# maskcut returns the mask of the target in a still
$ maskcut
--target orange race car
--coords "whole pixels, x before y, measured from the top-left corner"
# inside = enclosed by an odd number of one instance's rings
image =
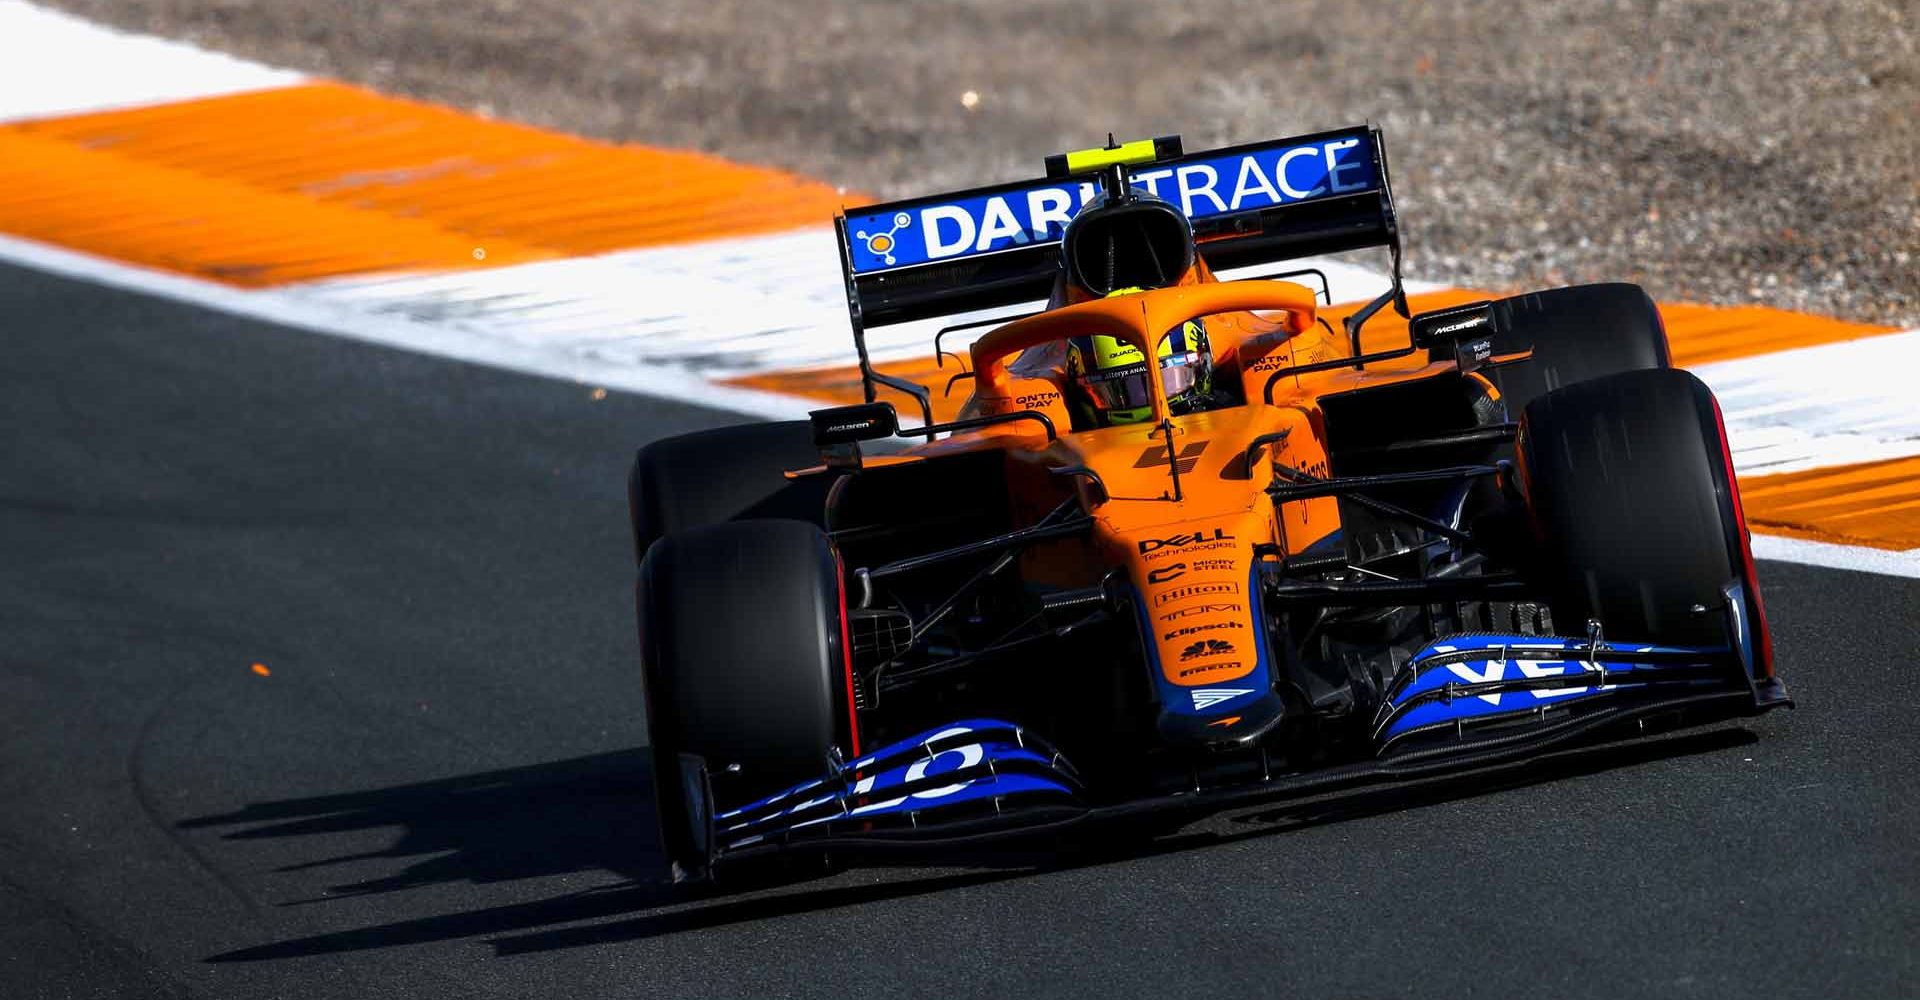
[[[655,442],[639,452],[630,486],[640,570],[637,602],[659,814],[676,869],[697,878],[724,860],[799,848],[836,852],[957,842],[1132,816],[1180,819],[1199,809],[1479,767],[1571,744],[1761,712],[1788,702],[1777,678],[1717,404],[1699,380],[1671,367],[1659,313],[1635,285],[1569,287],[1409,316],[1384,149],[1377,129],[1356,128],[1188,155],[1176,136],[1050,157],[1047,179],[860,209],[836,222],[867,403],[816,411],[811,421],[743,425]],[[957,419],[936,423],[927,389],[874,370],[865,345],[867,328],[1043,301],[1040,312],[959,323],[936,335],[986,328],[957,378],[973,391]],[[1368,247],[1389,251],[1392,287],[1335,325],[1323,313],[1326,278],[1310,268],[1224,281],[1215,272]],[[921,425],[903,430],[882,389],[917,400]]]

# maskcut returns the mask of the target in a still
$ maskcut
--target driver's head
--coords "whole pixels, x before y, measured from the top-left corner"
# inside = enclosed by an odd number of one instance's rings
[[[1081,393],[1083,405],[1092,406],[1097,426],[1111,426],[1141,422],[1151,418],[1152,387],[1147,361],[1138,348],[1105,334],[1072,338],[1068,345],[1068,373]],[[1188,412],[1211,394],[1212,357],[1204,324],[1195,318],[1162,335],[1155,351],[1172,413]],[[1134,289],[1113,292],[1121,295]]]

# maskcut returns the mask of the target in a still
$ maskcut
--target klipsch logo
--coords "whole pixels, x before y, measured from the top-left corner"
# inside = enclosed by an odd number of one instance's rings
[[[1232,582],[1202,582],[1177,587],[1158,593],[1154,599],[1154,607],[1163,607],[1193,598],[1238,595],[1240,591],[1239,584]]]
[[[1177,638],[1215,630],[1240,628],[1241,624],[1235,621],[1224,621],[1177,628],[1167,632],[1163,637],[1163,641],[1171,641]]]

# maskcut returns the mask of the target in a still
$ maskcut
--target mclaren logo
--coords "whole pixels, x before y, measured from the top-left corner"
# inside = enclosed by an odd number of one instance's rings
[[[1253,694],[1253,689],[1231,689],[1211,688],[1209,689],[1196,689],[1191,692],[1194,710],[1202,710],[1244,695]]]
[[[1432,331],[1432,336],[1438,338],[1460,333],[1481,326],[1490,325],[1485,316],[1475,316],[1462,320],[1439,327]]]

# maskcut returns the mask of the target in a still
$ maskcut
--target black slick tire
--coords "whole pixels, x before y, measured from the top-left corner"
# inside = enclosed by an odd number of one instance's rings
[[[830,748],[858,752],[847,669],[844,598],[838,560],[828,539],[816,526],[795,520],[748,520],[707,525],[664,536],[649,549],[641,565],[637,596],[643,682],[662,837],[672,860],[689,870],[704,866],[707,846],[702,842],[697,770],[686,766],[697,761],[729,809],[825,772]]]
[[[1603,283],[1558,288],[1511,297],[1494,303],[1492,317],[1496,354],[1532,346],[1533,356],[1526,361],[1490,369],[1488,374],[1507,403],[1508,414],[1517,419],[1531,401],[1562,387],[1620,372],[1671,367],[1670,351],[1662,320],[1652,300],[1640,286],[1627,283]]]
[[[629,496],[637,559],[643,557],[653,542],[666,535],[729,520],[762,518],[795,519],[821,524],[831,477],[819,476],[789,481],[783,473],[819,464],[820,458],[808,421],[784,421],[723,427],[654,441],[639,449],[629,479]]]
[[[1550,593],[1558,631],[1578,635],[1588,620],[1600,620],[1608,636],[1620,640],[1710,646],[1727,642],[1724,590],[1731,581],[1743,582],[1749,622],[1765,637],[1748,539],[1717,405],[1707,387],[1690,373],[1670,368],[1621,373],[1564,386],[1533,401],[1525,411],[1519,437],[1520,470],[1539,553],[1539,570]]]

